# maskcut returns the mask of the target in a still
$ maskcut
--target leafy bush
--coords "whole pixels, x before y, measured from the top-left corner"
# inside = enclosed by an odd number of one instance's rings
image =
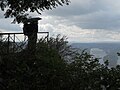
[[[78,53],[69,46],[67,41],[65,37],[60,37],[60,35],[59,35],[55,38],[49,38],[48,41],[41,39],[37,44],[36,51],[35,55],[32,55],[29,50],[25,50],[21,52],[7,55],[1,56],[0,67],[0,89],[3,90],[100,90],[104,89],[109,90],[119,90],[120,86],[120,66],[116,66],[115,68],[110,68],[108,67],[108,63],[106,60],[105,64],[100,65],[102,64],[99,63],[99,59],[95,58],[91,55],[84,51],[80,53]]]

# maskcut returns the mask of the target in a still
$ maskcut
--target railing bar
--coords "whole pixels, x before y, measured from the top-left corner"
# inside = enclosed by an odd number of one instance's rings
[[[4,35],[13,34],[24,34],[22,33],[0,33],[0,35]],[[37,32],[43,34],[41,33],[45,34],[43,33],[48,33],[50,32]]]
[[[15,48],[17,45],[18,49],[18,53],[20,49],[20,51],[25,49],[21,47],[27,45],[26,42],[27,44],[28,39],[24,41],[21,41],[21,39],[19,39],[18,35],[22,35],[23,34],[24,36],[24,33],[0,33],[0,35],[3,35],[4,37],[2,40],[4,41],[2,42],[7,42],[8,46],[8,47],[5,53],[9,53],[7,54],[12,53],[12,52],[9,52],[10,48],[9,45],[10,47],[10,41],[14,43],[13,45],[16,45],[14,46],[13,47],[13,54],[14,52],[16,48]],[[48,42],[49,32],[38,32],[37,35],[41,35],[39,34],[45,35],[45,40],[46,38]],[[19,43],[21,43],[19,46],[16,42],[17,39]],[[0,46],[4,46],[4,43],[3,43],[0,45]],[[16,49],[16,51],[17,51],[17,50]]]

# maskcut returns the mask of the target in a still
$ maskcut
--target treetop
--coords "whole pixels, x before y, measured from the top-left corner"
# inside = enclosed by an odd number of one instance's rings
[[[36,13],[41,14],[41,12],[45,10],[49,10],[55,8],[59,6],[63,6],[65,3],[65,5],[69,5],[70,1],[71,0],[0,0],[0,9],[3,11],[5,11],[5,18],[14,17],[15,17],[15,18],[19,24],[21,21],[17,19],[20,19],[21,17],[24,18],[30,14],[27,13],[28,11],[33,12],[38,12]]]

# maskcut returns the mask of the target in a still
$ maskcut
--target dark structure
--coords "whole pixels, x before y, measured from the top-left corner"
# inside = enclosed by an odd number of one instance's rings
[[[36,44],[37,40],[39,40],[41,36],[42,35],[46,35],[43,37],[47,40],[48,40],[49,34],[49,32],[38,32],[38,20],[41,20],[41,18],[30,18],[32,19],[28,19],[24,22],[23,33],[0,33],[0,55],[5,55],[19,52],[24,51],[24,48],[26,52],[26,46],[27,48],[27,53],[28,51],[30,55],[34,55],[36,48]],[[24,35],[28,37],[27,38],[25,37],[24,36]]]
[[[41,18],[30,18],[32,19],[27,19],[24,23],[23,31],[24,35],[28,36],[28,50],[31,51],[29,52],[33,54],[35,52],[36,46],[37,37],[38,29],[38,20],[41,20]]]

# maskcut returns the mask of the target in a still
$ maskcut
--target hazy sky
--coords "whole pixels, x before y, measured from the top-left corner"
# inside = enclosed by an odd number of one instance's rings
[[[120,0],[71,0],[71,1],[70,5],[61,7],[61,6],[55,9],[48,11],[46,11],[42,12],[42,15],[34,14],[36,13],[30,14],[34,16],[38,16],[42,17],[42,19],[39,23],[39,31],[49,31],[50,33],[50,35],[54,35],[58,34],[65,35],[67,36],[69,41],[78,42],[107,42],[116,41],[120,41]],[[11,24],[11,21],[14,19],[4,19],[3,14],[4,13],[0,11],[0,31],[5,32],[22,32],[22,25],[15,24]]]

